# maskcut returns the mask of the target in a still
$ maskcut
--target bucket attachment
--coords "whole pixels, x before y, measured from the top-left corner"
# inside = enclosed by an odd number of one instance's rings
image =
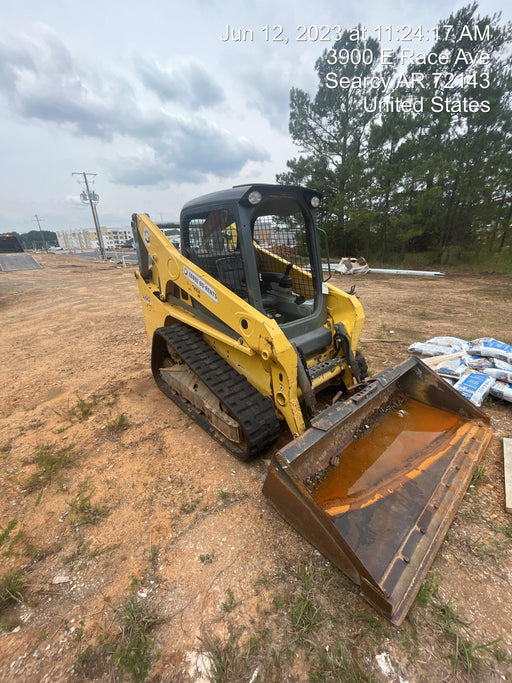
[[[371,378],[364,389],[345,402],[335,403],[314,418],[309,429],[274,456],[262,491],[281,515],[330,560],[360,586],[363,597],[396,626],[403,621],[444,538],[493,432],[485,415],[416,357]]]

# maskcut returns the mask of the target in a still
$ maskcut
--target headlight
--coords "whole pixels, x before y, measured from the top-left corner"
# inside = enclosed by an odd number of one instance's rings
[[[262,195],[259,191],[253,190],[248,196],[248,200],[250,204],[255,205],[259,203],[262,199]]]
[[[318,207],[320,204],[320,198],[317,196],[313,196],[311,199],[311,206],[314,208],[318,208]]]

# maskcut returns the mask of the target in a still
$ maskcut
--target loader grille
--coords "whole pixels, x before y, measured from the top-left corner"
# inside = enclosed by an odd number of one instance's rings
[[[297,211],[289,215],[269,215],[259,216],[254,222],[254,238],[257,244],[257,259],[260,273],[272,271],[277,272],[285,272],[289,263],[301,270],[292,269],[289,274],[292,279],[294,294],[309,299],[314,298],[314,289],[311,279],[311,266],[306,229],[302,213],[297,206]]]
[[[240,296],[244,297],[247,293],[243,263],[238,244],[238,236],[236,220],[228,210],[215,210],[202,217],[194,218],[188,222],[188,243],[187,254],[192,261],[197,264],[205,271]]]

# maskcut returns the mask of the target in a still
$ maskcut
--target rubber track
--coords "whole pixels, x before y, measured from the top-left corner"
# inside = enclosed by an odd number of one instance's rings
[[[159,368],[153,362],[153,374],[160,389],[234,455],[243,460],[254,459],[275,442],[280,433],[280,425],[271,401],[263,396],[249,383],[245,377],[237,372],[205,342],[198,332],[186,325],[178,323],[171,326],[157,329],[154,334],[160,336],[199,377],[224,405],[239,424],[245,437],[245,442],[241,445],[230,440],[213,426],[204,415],[187,401],[174,393],[160,376]]]

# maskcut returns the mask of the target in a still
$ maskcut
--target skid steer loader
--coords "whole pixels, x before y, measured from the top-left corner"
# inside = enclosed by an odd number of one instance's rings
[[[234,455],[246,461],[268,450],[285,431],[288,442],[272,458],[263,491],[282,516],[361,587],[361,594],[382,614],[397,625],[403,620],[443,539],[493,432],[485,415],[415,357],[368,380],[366,363],[356,349],[365,317],[358,297],[332,286],[323,272],[320,247],[322,231],[316,224],[316,210],[322,198],[318,192],[303,187],[259,184],[238,186],[187,202],[181,211],[181,251],[174,247],[146,214],[133,214],[132,223],[139,267],[136,273],[148,335],[152,346],[152,371],[158,387]]]

